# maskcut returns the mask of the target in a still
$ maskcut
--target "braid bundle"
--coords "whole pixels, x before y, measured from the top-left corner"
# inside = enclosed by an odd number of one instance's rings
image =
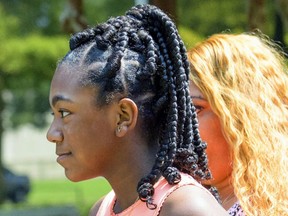
[[[169,184],[177,184],[181,179],[179,170],[190,174],[197,179],[209,178],[210,174],[207,167],[207,157],[205,153],[206,144],[202,142],[199,135],[198,124],[194,107],[191,100],[188,88],[189,72],[189,63],[187,59],[185,46],[178,33],[174,24],[167,15],[155,7],[146,5],[140,5],[131,9],[127,14],[137,20],[145,21],[145,25],[154,39],[159,48],[159,63],[161,70],[158,69],[157,73],[161,79],[162,86],[168,94],[164,94],[156,103],[155,109],[161,110],[164,103],[168,108],[165,122],[161,125],[167,128],[161,130],[161,135],[159,141],[159,149],[153,170],[160,170],[161,174],[165,177]]]

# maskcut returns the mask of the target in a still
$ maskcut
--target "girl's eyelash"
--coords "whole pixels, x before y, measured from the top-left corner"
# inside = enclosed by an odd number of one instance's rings
[[[196,110],[197,113],[201,112],[204,108],[201,106],[195,106]]]
[[[61,109],[58,111],[61,115],[61,118],[63,118],[71,114],[70,113],[70,112],[66,110]],[[66,114],[65,115],[65,113],[66,113]]]
[[[61,117],[62,118],[63,118],[71,114],[70,111],[64,110],[65,109],[60,109],[56,112],[60,113]],[[53,116],[55,116],[55,112],[51,111],[50,114]]]

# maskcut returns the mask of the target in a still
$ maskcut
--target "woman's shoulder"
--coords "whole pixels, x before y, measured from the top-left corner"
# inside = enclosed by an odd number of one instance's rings
[[[242,209],[239,203],[237,201],[228,211],[229,215],[232,216],[245,216],[245,214]]]
[[[195,185],[186,185],[179,188],[172,193],[168,196],[163,204],[161,211],[159,215],[162,216],[167,216],[171,215],[176,216],[192,216],[190,215],[198,216],[211,215],[224,216],[228,216],[228,214],[220,204],[216,200],[214,197],[202,188]]]

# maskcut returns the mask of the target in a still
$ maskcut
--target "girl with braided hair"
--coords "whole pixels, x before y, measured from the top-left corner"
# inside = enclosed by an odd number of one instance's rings
[[[195,109],[190,99],[189,88],[189,65],[186,54],[186,50],[173,22],[158,7],[147,5],[140,5],[130,9],[125,16],[111,18],[106,22],[73,35],[70,40],[70,50],[58,65],[51,83],[50,96],[50,103],[55,116],[47,134],[47,139],[56,144],[57,162],[64,167],[67,178],[75,182],[102,176],[108,180],[113,190],[93,206],[89,215],[97,216],[112,215],[146,215],[171,215],[175,216],[194,215],[226,215],[225,211],[211,194],[196,181],[210,178],[205,151],[206,144],[200,139]]]
[[[191,74],[190,93],[198,113],[200,135],[207,143],[207,153],[209,161],[209,166],[214,178],[202,183],[215,186],[219,192],[223,207],[233,216],[245,215],[250,216],[277,216],[288,215],[288,182],[287,178],[288,168],[288,72],[287,63],[282,50],[266,36],[260,33],[227,34],[223,33],[214,35],[197,45],[188,52],[188,58],[191,63]]]

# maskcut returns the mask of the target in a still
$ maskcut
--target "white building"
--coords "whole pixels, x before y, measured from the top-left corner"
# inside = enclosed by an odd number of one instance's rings
[[[19,129],[11,131],[6,131],[3,136],[2,155],[3,160],[3,164],[9,168],[16,173],[29,175],[28,176],[32,179],[65,178],[64,170],[56,161],[55,148],[55,144],[51,143],[46,140],[46,133],[47,129],[42,130],[38,130],[30,126],[24,126]]]

